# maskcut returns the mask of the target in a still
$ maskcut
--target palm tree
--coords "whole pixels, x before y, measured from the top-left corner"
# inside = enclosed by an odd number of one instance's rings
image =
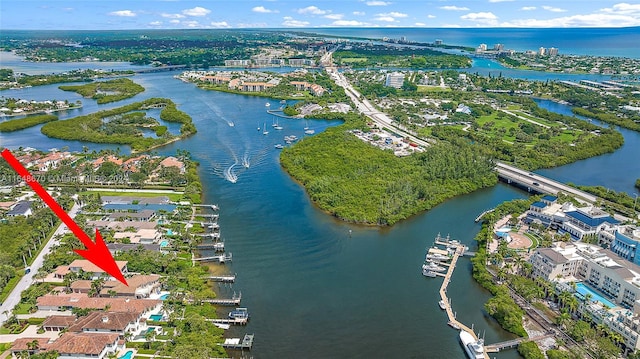
[[[34,351],[38,349],[39,349],[39,341],[36,339],[35,339],[25,345],[27,346],[27,347],[30,351]]]
[[[563,310],[560,315],[557,316],[555,322],[556,320],[556,324],[563,328],[565,328],[566,323],[571,319],[571,317],[568,311],[564,310]]]
[[[572,296],[572,294],[571,293],[564,291],[566,292],[563,292],[558,296],[560,304],[564,308],[567,302],[568,301],[569,301]]]

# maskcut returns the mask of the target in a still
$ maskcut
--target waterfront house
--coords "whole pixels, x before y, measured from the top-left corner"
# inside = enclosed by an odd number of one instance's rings
[[[33,213],[31,207],[31,201],[19,201],[8,211],[6,215],[10,217],[22,216],[27,217],[31,215]]]
[[[72,310],[73,308],[88,309],[104,309],[107,305],[111,311],[120,312],[126,312],[131,311],[136,312],[141,311],[143,314],[158,311],[162,305],[162,300],[125,298],[95,297],[89,297],[85,294],[80,293],[60,293],[56,295],[48,294],[37,298],[36,303],[38,310],[53,311],[61,311]]]
[[[49,344],[49,338],[32,338],[19,338],[14,341],[11,345],[11,353],[14,358],[22,358],[24,353],[28,354],[29,357],[42,351],[46,351]]]
[[[107,275],[103,270],[94,264],[87,260],[74,260],[70,265],[66,266],[60,266],[55,270],[54,274],[54,278],[63,279],[65,275],[71,272],[78,273],[84,273],[88,275],[92,280],[103,278]],[[123,274],[127,273],[127,261],[116,261],[118,268]]]
[[[47,317],[43,322],[41,326],[45,331],[55,331],[59,332],[67,328],[72,325],[76,321],[76,317],[72,315],[53,315]]]
[[[104,333],[68,333],[63,334],[60,338],[48,346],[47,351],[57,351],[59,355],[58,359],[71,359],[86,358],[103,359],[124,349],[124,341],[120,339],[118,334]]]
[[[126,334],[130,334],[134,336],[138,335],[147,328],[146,319],[142,318],[142,313],[138,311],[124,312],[112,312],[94,311],[86,316],[78,318],[75,323],[68,327],[68,332],[83,333],[103,333],[118,334],[121,339],[125,339]]]

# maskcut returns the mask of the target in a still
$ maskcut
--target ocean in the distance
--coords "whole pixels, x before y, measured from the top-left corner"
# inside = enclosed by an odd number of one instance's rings
[[[476,47],[483,42],[491,48],[496,43],[502,43],[505,49],[512,49],[517,51],[536,50],[540,47],[550,48],[555,47],[559,49],[561,54],[609,56],[640,58],[640,27],[631,27],[627,28],[520,28],[317,28],[301,30],[320,34],[381,39],[385,37],[396,39],[404,37],[409,41],[433,43],[437,39],[442,40],[444,44]]]

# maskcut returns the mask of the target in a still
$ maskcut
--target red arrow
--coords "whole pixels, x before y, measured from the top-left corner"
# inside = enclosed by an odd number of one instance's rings
[[[75,250],[75,252],[91,262],[124,284],[128,286],[127,282],[120,270],[97,229],[96,230],[96,239],[95,244],[91,239],[64,210],[46,191],[19,161],[13,155],[7,148],[0,154],[8,163],[43,200],[84,245],[88,249],[82,250]]]

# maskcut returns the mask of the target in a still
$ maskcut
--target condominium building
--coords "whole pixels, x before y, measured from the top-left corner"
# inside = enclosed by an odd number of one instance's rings
[[[640,265],[640,228],[633,226],[620,226],[615,231],[613,235],[613,240],[610,247],[612,252],[625,259],[636,264]]]
[[[404,80],[405,75],[402,73],[398,72],[394,72],[386,75],[385,86],[390,87],[398,88],[398,89],[402,87]]]

